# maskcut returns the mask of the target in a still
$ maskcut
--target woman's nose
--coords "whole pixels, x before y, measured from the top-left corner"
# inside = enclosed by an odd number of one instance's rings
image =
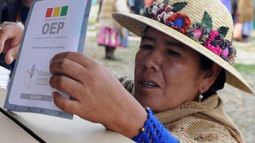
[[[155,50],[154,50],[146,56],[144,60],[145,60],[144,63],[144,67],[147,71],[149,69],[155,71],[155,72],[159,70],[161,66],[162,62],[162,56],[160,52]]]

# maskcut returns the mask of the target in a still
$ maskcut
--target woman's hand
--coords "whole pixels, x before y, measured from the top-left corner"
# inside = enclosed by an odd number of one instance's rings
[[[50,80],[51,86],[56,89],[64,92],[76,99],[74,100],[69,100],[64,98],[57,92],[53,93],[54,99],[55,104],[61,109],[67,112],[75,114],[87,120],[98,123],[102,123],[105,127],[111,130],[121,133],[126,136],[131,138],[138,134],[140,129],[143,125],[147,117],[147,113],[139,103],[127,92],[116,78],[111,74],[101,65],[86,57],[82,55],[77,53],[68,52],[56,55],[51,61],[50,70],[53,76]]]
[[[19,50],[19,46],[23,36],[23,29],[24,29],[22,24],[19,24],[11,22],[5,22],[0,25],[0,53],[2,53],[2,52],[6,54],[5,61],[7,64],[11,64],[17,56]]]

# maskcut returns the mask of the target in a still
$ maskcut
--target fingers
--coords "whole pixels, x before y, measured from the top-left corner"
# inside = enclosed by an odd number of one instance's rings
[[[18,51],[19,45],[21,41],[23,32],[23,25],[18,24],[10,22],[6,22],[2,24],[1,23],[0,34],[0,53],[2,53],[4,51],[6,53],[9,53],[8,56],[5,60],[7,64],[10,64],[12,60],[12,58],[16,58],[17,53]],[[12,50],[10,53],[9,52],[11,50]],[[14,50],[11,49],[16,49]]]
[[[52,95],[54,100],[55,105],[61,109],[62,110],[69,113],[74,114],[79,114],[80,110],[81,110],[80,103],[77,101],[63,98],[58,92],[54,92]]]
[[[62,59],[66,58],[77,63],[78,63],[87,68],[88,67],[94,64],[95,64],[95,62],[89,58],[79,53],[75,52],[66,52],[58,54],[53,57],[52,61],[59,59]]]
[[[7,52],[5,56],[5,60],[6,64],[11,64],[14,60],[15,58],[16,60],[17,54],[19,49],[17,48],[13,48],[8,51]]]
[[[50,72],[54,75],[65,75],[69,77],[74,79],[75,80],[81,82],[79,83],[83,83],[83,78],[85,73],[86,75],[86,68],[81,65],[78,63],[66,58],[62,59],[58,58],[59,59],[52,60],[50,66]]]
[[[0,28],[0,53],[2,53],[6,42],[7,42],[7,39],[12,35],[11,31],[10,33],[8,29]]]
[[[82,91],[84,87],[78,82],[66,76],[60,75],[55,75],[55,76],[53,75],[50,80],[50,85],[54,88],[58,90],[66,93],[79,101],[81,100],[81,96],[80,91]]]

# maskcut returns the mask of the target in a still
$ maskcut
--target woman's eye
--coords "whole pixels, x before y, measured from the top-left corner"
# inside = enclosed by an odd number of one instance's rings
[[[152,49],[153,47],[153,45],[143,44],[145,45],[141,45],[140,48],[143,49]]]
[[[177,52],[172,50],[168,50],[167,53],[168,55],[173,56],[179,56],[181,55]]]

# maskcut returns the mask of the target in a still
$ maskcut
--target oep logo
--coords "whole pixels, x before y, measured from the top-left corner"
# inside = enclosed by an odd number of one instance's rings
[[[43,25],[42,30],[42,34],[44,35],[48,34],[52,35],[55,34],[59,34],[62,29],[64,28],[65,24],[63,21],[59,22],[55,22],[56,21],[52,22],[48,22]],[[60,17],[67,16],[68,10],[68,6],[64,6],[62,7],[48,8],[46,12],[46,18],[56,17]]]

